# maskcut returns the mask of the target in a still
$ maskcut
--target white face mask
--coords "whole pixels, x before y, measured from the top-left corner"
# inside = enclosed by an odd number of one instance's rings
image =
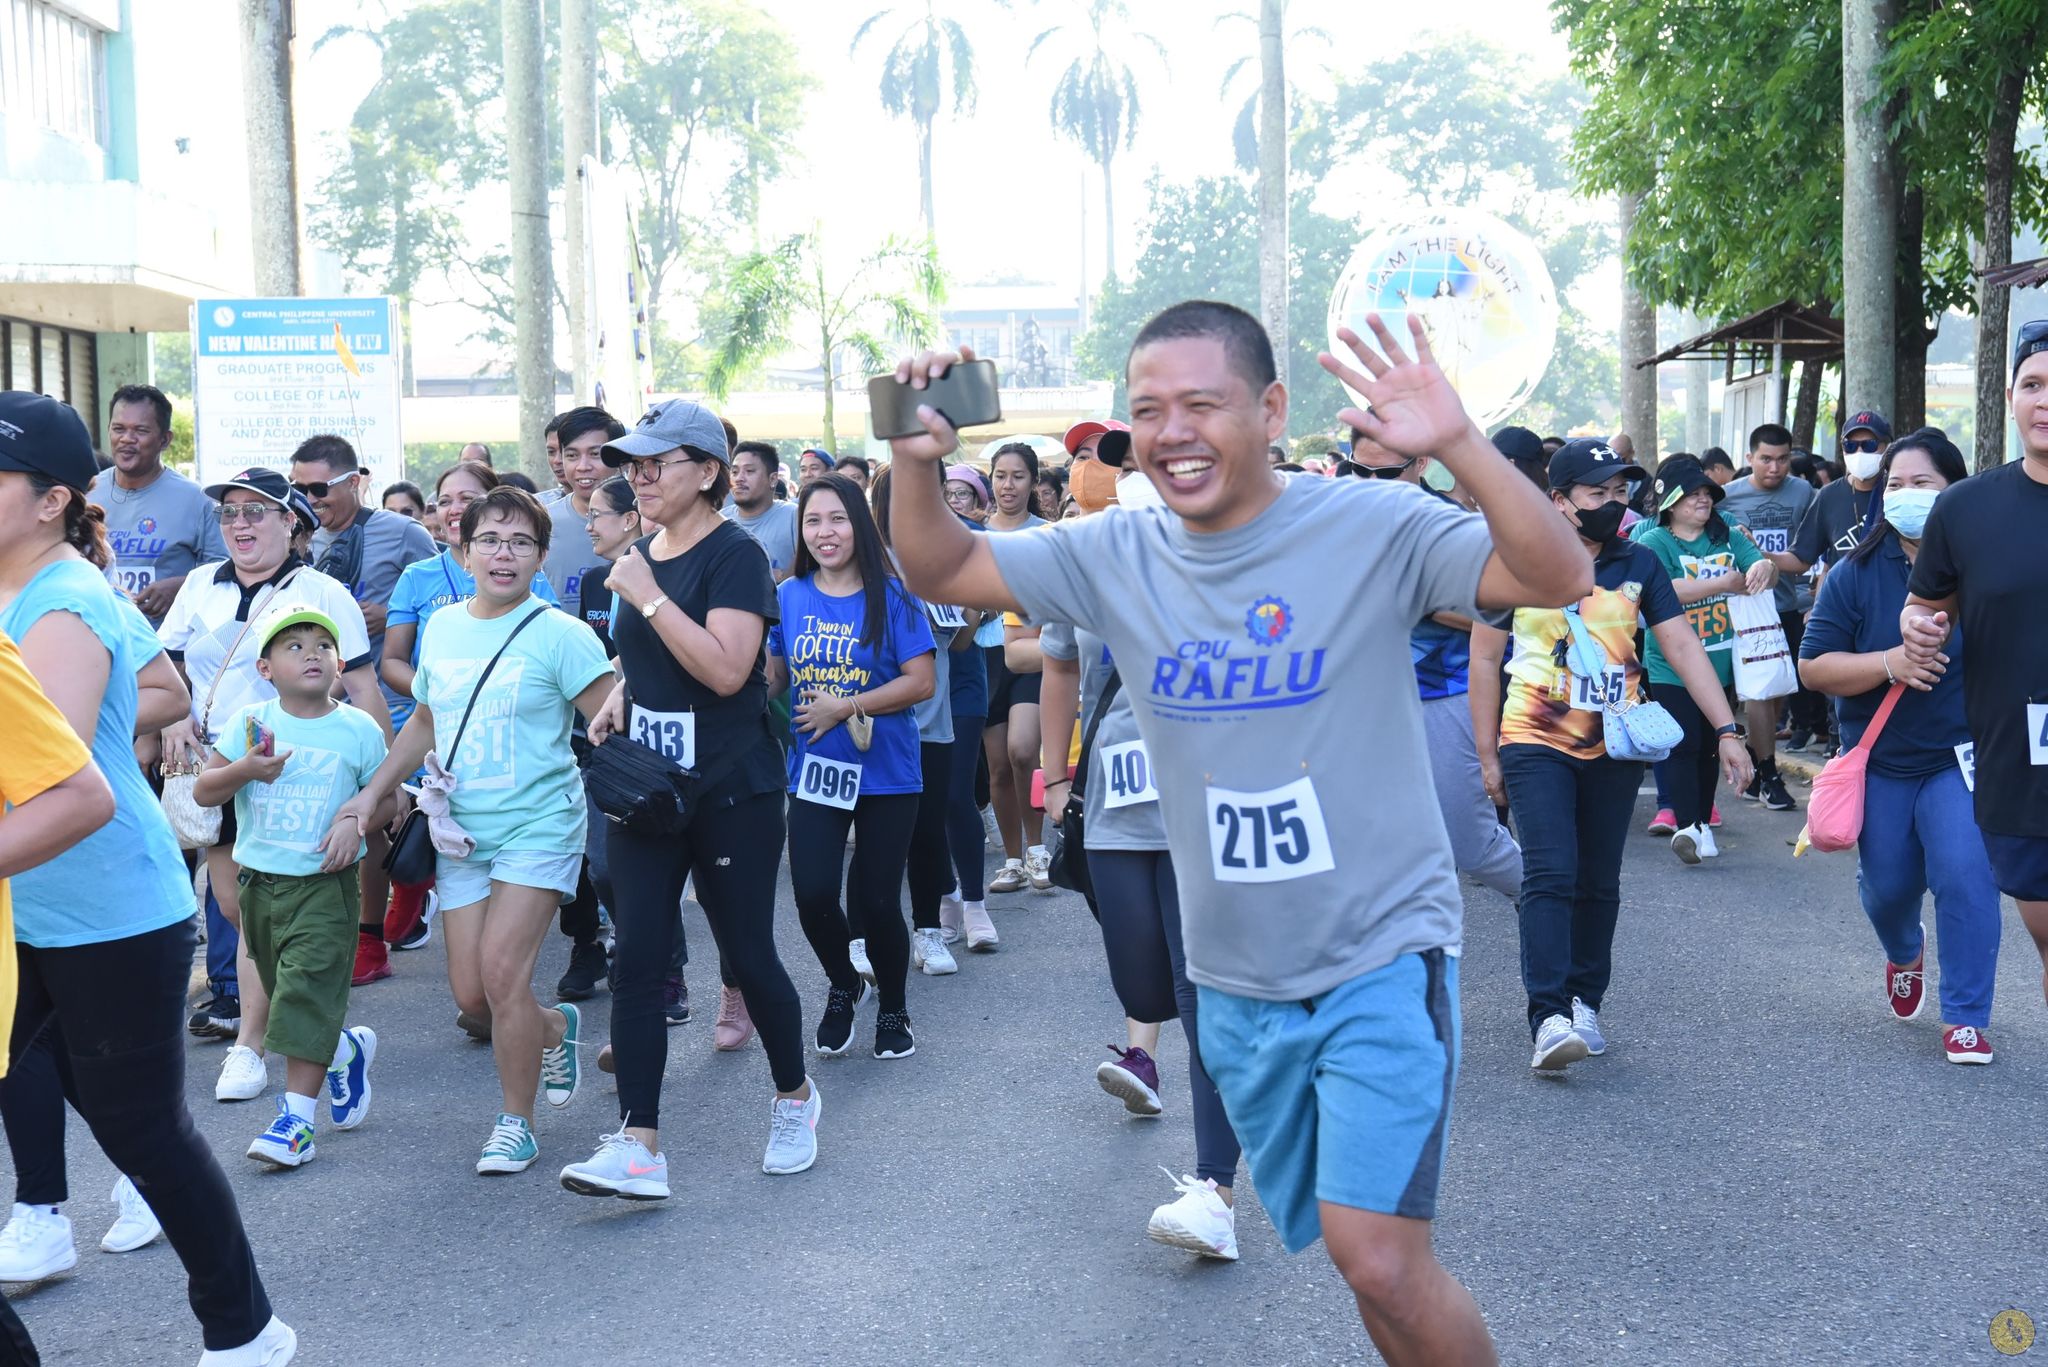
[[[1851,478],[1860,481],[1866,481],[1875,477],[1882,463],[1883,457],[1882,451],[1870,452],[1845,452],[1844,461],[1848,473]]]

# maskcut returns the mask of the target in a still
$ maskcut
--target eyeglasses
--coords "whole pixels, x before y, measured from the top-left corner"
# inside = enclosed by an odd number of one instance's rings
[[[1845,438],[1842,443],[1844,453],[1873,453],[1882,449],[1882,443],[1876,439],[1860,440],[1852,440]]]
[[[332,490],[351,482],[363,472],[355,471],[333,481],[315,481],[304,483],[293,482],[291,488],[311,498],[326,498]]]
[[[536,539],[518,534],[509,538],[502,538],[494,534],[485,534],[477,537],[469,543],[470,549],[480,552],[487,558],[493,558],[501,548],[510,550],[515,559],[526,559],[535,555],[539,548]]]
[[[653,482],[659,479],[665,468],[678,465],[695,463],[693,459],[688,457],[665,459],[650,457],[632,457],[626,463],[628,478],[637,483]]]
[[[216,511],[217,522],[224,527],[235,525],[238,521],[252,525],[259,524],[274,512],[280,511],[265,504],[251,503],[221,505]]]

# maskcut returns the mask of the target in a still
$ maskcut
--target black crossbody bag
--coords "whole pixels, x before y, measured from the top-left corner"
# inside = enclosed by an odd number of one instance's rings
[[[1078,764],[1071,783],[1068,801],[1055,826],[1055,842],[1050,852],[1049,877],[1054,884],[1080,893],[1092,902],[1094,895],[1085,846],[1085,789],[1086,777],[1099,729],[1121,686],[1120,672],[1113,669],[1084,734]]]
[[[431,881],[436,877],[436,852],[433,846],[426,814],[415,804],[393,839],[382,865],[395,883],[414,885]],[[517,624],[479,675],[451,746],[446,753],[451,757],[457,754],[471,714],[485,683],[506,651],[523,629],[550,609],[544,605],[537,608]]]

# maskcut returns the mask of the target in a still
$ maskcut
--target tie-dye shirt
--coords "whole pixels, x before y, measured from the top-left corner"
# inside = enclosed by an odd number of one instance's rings
[[[1605,661],[1580,661],[1572,647],[1572,635],[1563,610],[1522,608],[1513,613],[1513,648],[1500,737],[1501,744],[1533,743],[1546,745],[1582,759],[1605,756],[1601,701],[1610,689],[1620,689],[1629,699],[1644,699],[1644,670],[1638,651],[1639,625],[1653,626],[1684,614],[1668,575],[1652,551],[1631,542],[1615,542],[1595,560],[1595,588],[1577,607],[1586,629],[1605,653]],[[1580,676],[1581,665],[1587,670],[1606,668],[1606,677]]]

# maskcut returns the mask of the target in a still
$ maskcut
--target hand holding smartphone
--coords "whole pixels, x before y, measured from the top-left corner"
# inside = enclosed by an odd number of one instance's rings
[[[994,423],[1001,419],[998,377],[993,361],[977,360],[957,362],[920,390],[895,378],[894,374],[874,377],[868,383],[871,425],[876,439],[887,440],[922,435],[926,428],[917,415],[918,406],[928,404],[947,418],[955,430]]]
[[[246,722],[247,748],[249,752],[270,756],[274,754],[274,733],[263,725],[252,715]]]

